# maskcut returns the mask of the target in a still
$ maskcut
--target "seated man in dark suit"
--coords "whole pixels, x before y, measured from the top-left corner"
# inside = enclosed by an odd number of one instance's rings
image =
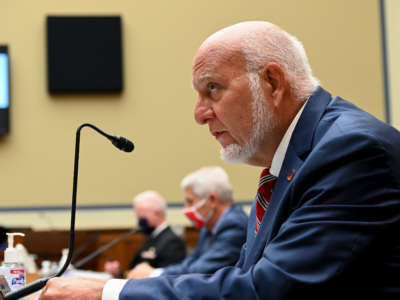
[[[182,181],[181,186],[184,192],[185,198],[185,206],[184,213],[194,224],[197,228],[201,229],[198,240],[198,244],[194,251],[182,262],[165,268],[154,269],[149,264],[145,263],[138,265],[128,276],[128,278],[139,278],[154,277],[160,275],[174,275],[192,273],[212,273],[221,268],[227,266],[234,265],[239,258],[241,246],[245,242],[246,236],[246,231],[248,218],[240,206],[233,204],[232,188],[227,174],[221,167],[205,167],[187,175]]]
[[[179,263],[186,255],[185,245],[182,239],[175,234],[169,226],[166,220],[166,204],[164,198],[159,194],[153,191],[146,191],[136,196],[133,203],[134,211],[137,217],[140,230],[149,237],[136,253],[131,262],[129,268],[133,268],[138,264],[145,262],[151,266],[157,268],[165,267],[169,265]],[[105,271],[116,277],[121,277],[121,272],[119,262],[115,261],[105,263]]]

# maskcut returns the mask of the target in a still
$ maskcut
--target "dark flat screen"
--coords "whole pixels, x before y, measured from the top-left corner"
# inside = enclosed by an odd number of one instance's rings
[[[86,92],[119,92],[123,90],[122,57],[121,18],[117,16],[47,16],[47,23],[48,76],[48,88],[51,93]]]

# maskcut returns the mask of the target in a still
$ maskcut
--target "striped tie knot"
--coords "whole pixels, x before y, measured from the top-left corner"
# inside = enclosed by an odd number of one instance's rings
[[[276,182],[277,177],[270,175],[269,168],[265,168],[262,172],[260,176],[259,184],[258,186],[256,200],[257,198],[256,207],[256,225],[255,232],[257,233],[262,221],[264,215],[269,204],[271,195],[272,195],[272,190]]]

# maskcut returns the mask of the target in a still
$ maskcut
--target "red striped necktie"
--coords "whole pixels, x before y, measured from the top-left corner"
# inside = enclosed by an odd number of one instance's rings
[[[260,179],[257,191],[256,216],[256,223],[255,232],[257,233],[262,221],[264,215],[269,204],[272,193],[272,190],[276,182],[277,177],[270,174],[269,169],[265,168],[260,175]]]

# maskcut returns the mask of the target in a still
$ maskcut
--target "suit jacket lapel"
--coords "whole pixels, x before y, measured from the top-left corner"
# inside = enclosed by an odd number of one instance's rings
[[[332,98],[330,94],[326,91],[319,87],[313,94],[308,101],[300,118],[296,126],[291,139],[290,144],[299,157],[303,157],[312,149],[312,145],[314,137],[314,134],[319,122],[324,114],[326,109]]]
[[[282,174],[289,174],[292,168],[298,170],[301,166],[303,162],[295,155],[293,155],[293,149],[290,146],[287,151],[292,153],[287,153],[284,163],[281,169],[280,175],[274,188],[270,201],[257,235],[255,235],[254,229],[255,223],[253,229],[249,228],[248,233],[253,236],[248,238],[247,256],[244,263],[244,269],[246,270],[258,260],[264,249],[279,229],[281,225],[281,221],[285,216],[288,210],[289,201],[285,201],[291,181],[287,180],[287,176]]]
[[[289,187],[296,179],[296,173],[301,167],[305,158],[311,149],[315,130],[331,98],[330,94],[319,87],[316,91],[310,98],[295,128],[284,159],[277,182],[274,188],[269,205],[257,235],[254,232],[251,227],[254,223],[255,215],[255,205],[252,209],[250,227],[248,231],[246,256],[243,266],[244,270],[248,270],[258,260],[266,246],[277,233],[281,225],[287,218],[290,212],[290,201],[287,200]]]

